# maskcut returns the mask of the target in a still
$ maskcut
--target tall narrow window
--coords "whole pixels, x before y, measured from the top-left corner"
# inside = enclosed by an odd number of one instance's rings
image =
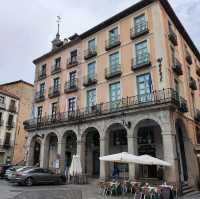
[[[110,97],[111,107],[109,108],[116,108],[118,107],[120,103],[121,95],[120,83],[118,81],[117,83],[111,84],[110,87],[109,91],[110,93]]]
[[[74,72],[70,72],[69,75],[69,84],[70,88],[76,87],[76,71],[72,71]]]
[[[110,68],[110,73],[113,73],[117,71],[119,67],[119,52],[118,52],[111,54],[109,57],[109,68],[110,66],[109,70]]]
[[[45,91],[45,83],[41,83],[43,84],[40,84],[40,96],[43,96]]]
[[[55,78],[53,81],[53,85],[54,91],[59,89],[59,85],[60,79],[59,78]]]
[[[175,61],[176,57],[175,54],[175,50],[172,46],[171,48],[171,52],[172,60],[173,67],[175,65]]]
[[[112,44],[118,40],[118,36],[119,32],[118,34],[119,30],[118,32],[118,27],[115,28],[109,31],[109,43]]]
[[[58,107],[58,103],[57,102],[53,102],[55,103],[52,103],[52,118],[56,118],[57,111]]]
[[[46,73],[46,64],[45,64],[41,66],[40,73],[41,75],[45,75]]]
[[[145,30],[146,32],[147,27],[145,15],[144,14],[139,16],[135,18],[134,17],[134,22],[135,34],[137,35],[144,32]]]
[[[193,113],[196,114],[196,109],[195,96],[196,95],[192,94],[192,105]]]
[[[61,62],[61,57],[57,58],[55,60],[55,69],[60,68]]]
[[[8,119],[8,123],[7,121],[8,126],[11,126],[9,127],[13,126],[13,120],[14,116],[10,114],[9,113]]]
[[[87,105],[88,107],[92,107],[92,106],[96,105],[96,89],[92,89],[92,90],[87,91]]]
[[[93,40],[89,40],[88,43],[88,48],[90,51],[94,51],[96,48],[96,44],[95,39],[91,39]]]
[[[70,98],[68,100],[68,111],[70,112],[74,112],[76,108],[76,98],[74,97]]]
[[[5,102],[5,97],[1,96],[0,97],[0,104],[4,104]]]
[[[3,119],[2,112],[0,112],[0,113],[0,126],[4,125],[3,124],[2,117]]]
[[[5,138],[4,145],[10,145],[10,143],[11,133],[6,133]]]
[[[37,109],[37,118],[40,119],[42,118],[42,111],[43,107],[41,106],[40,105]]]
[[[136,55],[136,65],[142,65],[148,63],[149,59],[147,44],[147,41],[142,41],[144,42],[141,42],[135,45]]]
[[[175,81],[175,89],[178,95],[180,94],[179,82],[176,80]]]
[[[95,67],[96,63],[97,62],[93,62],[89,64],[88,65],[88,80],[94,80],[95,78],[95,69],[96,65]]]
[[[139,102],[144,102],[149,101],[151,100],[152,84],[151,77],[149,73],[148,74],[144,74],[144,75],[137,76],[137,82],[138,94],[138,98]]]
[[[75,50],[71,52],[70,55],[71,59],[71,63],[75,63],[77,60],[77,50]]]

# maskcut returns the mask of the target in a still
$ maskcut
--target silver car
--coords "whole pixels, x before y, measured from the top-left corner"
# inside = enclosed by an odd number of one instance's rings
[[[38,184],[64,184],[66,181],[66,177],[62,175],[54,173],[54,172],[48,169],[38,168],[32,168],[21,172],[17,172],[16,175],[15,182],[19,184],[19,185],[23,185],[30,186]]]

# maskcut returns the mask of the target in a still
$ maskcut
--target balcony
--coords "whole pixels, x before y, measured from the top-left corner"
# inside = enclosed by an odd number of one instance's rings
[[[6,109],[6,106],[4,102],[0,102],[0,109]]]
[[[119,65],[114,66],[116,67],[112,66],[111,66],[105,69],[105,78],[108,80],[112,78],[119,77],[120,77],[122,73],[121,68],[121,66]]]
[[[197,85],[195,79],[192,77],[190,77],[189,85],[192,90],[197,90]]]
[[[132,70],[135,71],[139,69],[149,67],[151,66],[150,55],[149,53],[145,53],[145,54],[138,55],[135,59],[132,59]]]
[[[61,72],[61,69],[60,64],[58,65],[53,65],[51,71],[52,76],[53,75]]]
[[[144,23],[140,24],[133,28],[131,28],[130,33],[130,37],[132,40],[136,39],[141,36],[145,36],[144,35],[149,33],[148,23],[146,20]]]
[[[72,80],[65,83],[65,88],[64,89],[65,93],[67,93],[76,92],[78,89],[78,83],[77,79],[73,80],[72,82]]]
[[[188,107],[187,102],[184,98],[180,97],[179,98],[179,103],[180,101],[179,109],[178,110],[182,113],[187,113],[188,111]]]
[[[177,36],[173,29],[171,28],[170,27],[168,37],[170,41],[175,45],[173,46],[177,46],[178,45],[178,41]]]
[[[13,122],[7,122],[6,124],[6,128],[9,130],[11,130],[13,127],[14,129],[15,123]]]
[[[0,126],[3,126],[4,122],[1,118],[0,122]]]
[[[105,41],[105,50],[107,51],[117,47],[121,45],[120,36],[121,35],[116,35],[118,36],[113,37],[108,40]]]
[[[93,85],[97,83],[97,75],[94,75],[94,77],[89,77],[88,75],[83,78],[84,79],[83,82],[83,86],[85,86],[85,87]]]
[[[123,98],[119,100],[110,102],[102,103],[95,105],[91,107],[87,107],[71,112],[65,112],[56,114],[53,121],[51,116],[46,116],[41,119],[42,122],[38,123],[38,119],[36,118],[29,120],[24,122],[24,129],[31,130],[41,128],[45,128],[43,127],[49,128],[52,126],[56,126],[65,125],[73,122],[76,124],[83,122],[91,121],[91,119],[96,119],[106,117],[104,118],[118,116],[125,111],[129,113],[133,111],[146,108],[150,111],[155,108],[160,110],[162,108],[167,107],[170,109],[185,112],[187,111],[187,102],[181,97],[178,94],[174,89],[168,88],[170,89],[165,89],[154,91],[152,93],[145,95],[139,95]]]
[[[17,112],[17,108],[15,104],[10,104],[8,108],[8,111],[11,112],[16,113]]]
[[[36,103],[41,102],[45,100],[45,92],[38,91],[40,92],[36,92],[35,95],[35,101]]]
[[[196,74],[200,77],[200,69],[199,66],[196,70]]]
[[[38,74],[38,81],[45,79],[47,75],[46,76],[46,71],[40,71]]]
[[[192,57],[188,51],[187,49],[186,51],[186,57],[185,58],[189,65],[191,65],[193,63],[192,58]]]
[[[87,60],[96,56],[97,56],[97,52],[96,47],[94,48],[92,48],[85,50],[84,55],[84,59]]]
[[[200,110],[196,109],[195,112],[194,118],[196,122],[200,123]]]
[[[60,85],[58,86],[55,87],[55,86],[49,88],[49,90],[48,97],[51,98],[57,97],[60,96]]]
[[[182,65],[179,61],[179,60],[175,58],[174,61],[172,68],[176,75],[181,76],[179,75],[183,75],[182,66]]]
[[[77,56],[73,56],[75,57],[72,57],[68,59],[67,60],[67,69],[77,66],[80,62],[80,58]]]

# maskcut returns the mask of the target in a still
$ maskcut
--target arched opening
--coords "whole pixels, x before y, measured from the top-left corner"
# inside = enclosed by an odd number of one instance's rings
[[[118,123],[117,123],[110,125],[106,132],[106,137],[108,146],[107,155],[109,155],[124,152],[128,152],[128,147],[127,132],[125,128],[122,124]],[[108,169],[110,176],[109,176],[110,178],[113,172],[115,166],[116,167],[117,167],[120,172],[120,177],[124,177],[124,174],[127,178],[129,170],[128,164],[120,163],[107,163],[109,162],[105,163],[108,165]]]
[[[77,138],[76,134],[72,131],[67,131],[64,135],[63,140],[64,138],[65,146],[65,160],[64,164],[65,168],[69,168],[70,167],[73,155],[76,155],[77,153]]]
[[[100,153],[100,137],[99,133],[97,129],[92,127],[93,128],[89,128],[84,132],[85,142],[85,172],[88,176],[93,177],[99,177],[100,171],[100,159],[99,161]]]
[[[56,156],[59,156],[57,155],[58,141],[57,135],[55,133],[51,133],[47,136],[46,140],[46,144],[48,148],[46,149],[48,149],[48,153],[46,159],[47,157],[47,167],[51,169],[56,169],[56,160],[60,159]]]
[[[40,166],[40,157],[41,141],[38,135],[37,135],[33,137],[31,143],[30,150],[31,155],[32,153],[31,158],[32,156],[31,164],[29,165],[36,166]]]
[[[147,119],[140,121],[136,126],[135,133],[136,131],[137,140],[135,144],[138,148],[136,150],[138,155],[149,155],[156,158],[163,159],[163,147],[162,140],[161,129],[158,123],[153,120],[149,119]],[[139,178],[157,178],[158,176],[158,167],[154,165],[138,165],[136,169],[136,177]]]
[[[177,153],[180,165],[180,173],[181,171],[180,177],[181,175],[181,181],[187,181],[188,179],[188,171],[186,155],[185,146],[188,140],[186,131],[184,123],[183,123],[181,119],[180,121],[179,118],[176,122],[175,127],[176,127],[177,143]]]

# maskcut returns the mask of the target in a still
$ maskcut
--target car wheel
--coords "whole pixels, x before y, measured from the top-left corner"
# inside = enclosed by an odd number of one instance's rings
[[[32,186],[33,184],[33,179],[29,177],[29,179],[28,177],[25,181],[25,185],[28,186]]]

